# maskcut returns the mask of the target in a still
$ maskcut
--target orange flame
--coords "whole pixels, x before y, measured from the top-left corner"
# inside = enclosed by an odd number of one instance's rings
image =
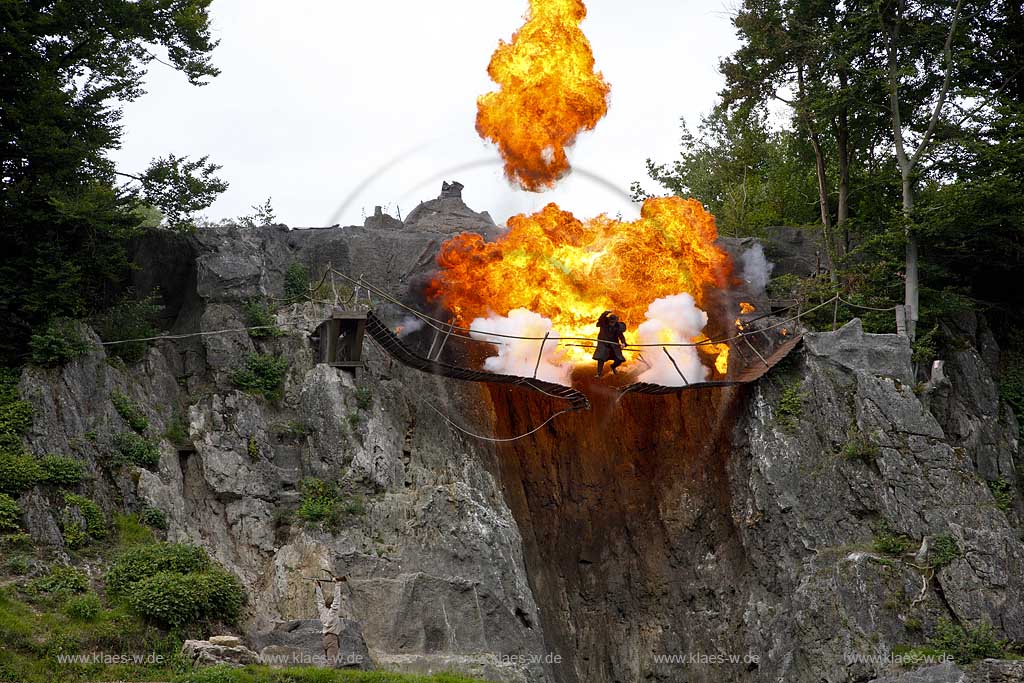
[[[464,232],[443,243],[438,256],[439,271],[428,287],[429,297],[441,300],[462,326],[490,314],[506,315],[515,308],[525,308],[550,319],[561,337],[596,337],[595,321],[604,310],[614,310],[627,325],[626,342],[637,343],[636,326],[645,320],[645,310],[654,299],[686,292],[701,306],[709,287],[724,287],[731,271],[731,258],[714,244],[717,234],[713,217],[697,200],[670,197],[647,199],[636,222],[622,222],[603,215],[584,222],[551,203],[532,216],[518,215],[508,219],[508,232],[495,242],[486,242],[479,235]],[[728,348],[722,344],[697,347],[714,358],[720,373],[727,367]],[[569,341],[562,343],[571,361],[588,361],[593,350],[568,345]]]
[[[578,132],[592,129],[607,112],[607,96],[610,90],[601,73],[594,71],[594,59],[588,40],[578,26],[587,13],[582,0],[531,0],[525,23],[513,36],[511,43],[500,42],[489,64],[488,73],[499,89],[479,97],[476,127],[480,136],[496,143],[505,162],[505,176],[527,190],[536,191],[551,187],[571,169],[564,149],[574,144]]]
[[[751,304],[747,302],[742,302],[738,305],[740,305],[740,314],[748,314],[752,313],[756,311],[756,307]]]

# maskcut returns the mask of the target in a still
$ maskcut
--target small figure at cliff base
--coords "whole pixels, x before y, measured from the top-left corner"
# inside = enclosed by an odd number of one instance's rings
[[[613,361],[611,367],[613,374],[617,374],[617,367],[626,361],[621,350],[627,345],[624,335],[627,326],[611,311],[603,311],[596,324],[599,328],[598,343],[592,358],[598,362],[596,377],[602,377],[604,363],[609,360]]]
[[[320,578],[316,582],[315,592],[318,615],[322,625],[323,641],[323,646],[328,666],[337,664],[340,645],[340,635],[342,631],[342,618],[348,616],[348,611],[343,609],[342,586],[347,584],[347,579],[343,577],[335,577],[333,581],[333,594],[328,601],[325,597],[321,585],[324,581]]]

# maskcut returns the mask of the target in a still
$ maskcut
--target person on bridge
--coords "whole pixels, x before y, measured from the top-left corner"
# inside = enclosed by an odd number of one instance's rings
[[[624,335],[627,326],[611,311],[603,311],[596,324],[599,328],[598,343],[593,358],[597,363],[597,379],[602,376],[604,363],[609,360],[613,361],[611,367],[613,374],[617,374],[617,367],[626,361],[621,350],[627,345]]]

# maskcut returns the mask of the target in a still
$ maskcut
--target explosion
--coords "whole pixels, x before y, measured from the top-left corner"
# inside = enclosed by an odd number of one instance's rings
[[[513,36],[511,43],[500,42],[489,64],[488,73],[499,89],[479,97],[476,127],[480,136],[496,143],[505,162],[505,175],[526,190],[537,191],[551,187],[571,168],[564,149],[573,144],[578,133],[592,129],[607,112],[607,98],[610,88],[600,73],[594,71],[594,59],[588,40],[578,26],[587,13],[582,0],[531,0],[525,23]]]
[[[532,216],[518,215],[508,219],[508,232],[498,241],[488,243],[474,233],[462,233],[443,243],[438,257],[439,271],[427,288],[430,298],[441,301],[460,325],[525,309],[551,321],[551,328],[561,337],[559,348],[571,362],[589,362],[594,347],[571,337],[595,338],[597,331],[594,323],[604,310],[614,310],[627,325],[626,340],[630,343],[670,343],[706,340],[700,333],[707,316],[696,327],[691,315],[683,327],[667,322],[658,330],[646,323],[642,342],[637,327],[646,321],[671,317],[665,305],[651,306],[658,299],[686,294],[689,307],[702,306],[709,288],[725,286],[732,270],[729,256],[714,244],[717,234],[713,217],[697,200],[668,197],[646,199],[638,221],[622,222],[603,215],[584,222],[551,203]],[[711,358],[719,372],[725,373],[729,350],[724,344],[696,347]],[[473,327],[483,330],[487,325],[478,321]],[[646,349],[652,356],[661,350]]]

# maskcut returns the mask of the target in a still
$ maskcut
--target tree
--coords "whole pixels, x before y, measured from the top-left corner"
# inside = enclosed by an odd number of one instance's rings
[[[761,228],[773,225],[802,224],[814,221],[815,192],[813,175],[806,174],[806,157],[809,152],[792,133],[785,131],[770,131],[767,126],[767,115],[762,108],[730,110],[720,105],[702,120],[696,135],[682,122],[681,152],[679,158],[669,164],[658,164],[647,160],[648,176],[674,195],[698,199],[716,216],[719,232],[728,235],[757,234]],[[647,196],[638,183],[633,184],[634,197],[639,200]]]
[[[725,106],[762,106],[771,100],[782,102],[792,108],[794,131],[805,137],[813,152],[819,215],[830,260],[835,260],[829,178],[824,137],[827,131],[834,130],[836,144],[832,146],[833,154],[838,157],[839,193],[838,226],[844,230],[848,213],[849,171],[849,139],[847,105],[848,79],[846,61],[839,51],[843,9],[841,5],[820,0],[746,0],[735,15],[734,22],[742,44],[734,54],[720,63],[720,70],[726,78],[726,86],[722,93]]]
[[[210,36],[208,9],[211,0],[0,0],[0,216],[6,252],[0,271],[0,318],[6,333],[0,352],[10,361],[22,354],[31,330],[53,317],[77,317],[89,313],[112,299],[127,270],[127,241],[141,230],[140,210],[147,206],[163,212],[172,228],[185,227],[192,212],[208,205],[227,186],[213,175],[218,168],[203,158],[197,162],[172,156],[155,162],[144,173],[132,174],[130,184],[117,183],[118,172],[106,154],[120,145],[120,103],[140,97],[147,66],[156,61],[184,73],[191,83],[200,85],[218,73],[209,60],[216,43]],[[167,53],[159,60],[156,51]]]

